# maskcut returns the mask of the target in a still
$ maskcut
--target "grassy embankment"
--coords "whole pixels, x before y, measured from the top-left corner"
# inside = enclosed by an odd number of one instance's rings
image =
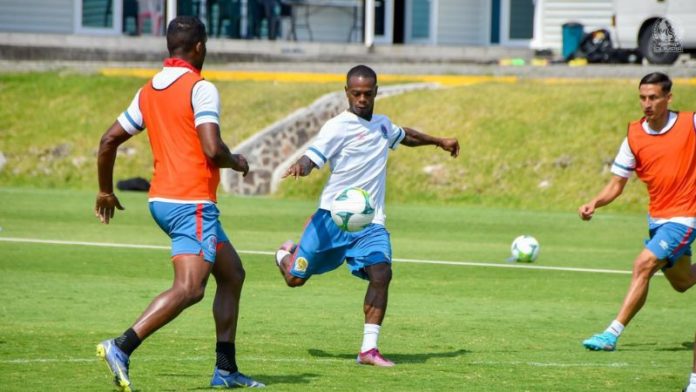
[[[398,149],[390,159],[388,199],[398,201],[476,204],[531,209],[572,209],[599,190],[609,177],[608,168],[625,133],[626,123],[640,115],[635,81],[603,81],[565,82],[522,81],[517,83],[489,83],[402,95],[378,101],[377,112],[388,114],[396,124],[414,127],[432,134],[458,136],[462,146],[461,158],[454,160],[434,148]],[[145,79],[47,73],[0,76],[0,136],[0,149],[9,161],[0,174],[0,182],[7,185],[93,189],[95,185],[95,152],[100,135],[126,106]],[[222,100],[223,137],[232,147],[257,131],[328,92],[342,88],[331,83],[292,83],[217,81]],[[139,135],[126,144],[118,161],[116,177],[149,176],[151,163],[146,137]],[[327,174],[323,174],[283,185],[278,196],[302,199],[315,199]],[[617,210],[642,211],[645,207],[645,192],[642,185],[631,183],[622,199],[613,206]],[[696,89],[693,85],[677,84],[674,89],[674,108],[689,110],[696,99]]]

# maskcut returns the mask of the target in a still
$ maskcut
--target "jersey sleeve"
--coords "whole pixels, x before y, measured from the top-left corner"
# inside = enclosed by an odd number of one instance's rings
[[[138,90],[128,108],[116,119],[126,132],[132,135],[135,135],[143,131],[145,127],[143,116],[139,106],[139,98],[141,90]]]
[[[315,139],[304,155],[308,157],[318,168],[322,168],[327,161],[340,151],[343,144],[344,139],[342,130],[339,123],[330,121],[323,126]]]
[[[196,127],[205,123],[214,123],[219,125],[220,102],[219,98],[219,94],[215,86],[211,83],[205,80],[202,80],[195,85],[192,92],[192,105],[194,113],[195,123]]]
[[[629,146],[627,138],[624,139],[614,160],[611,168],[611,172],[616,175],[626,178],[629,178],[635,170],[636,162],[635,157]]]
[[[406,132],[402,128],[397,125],[390,122],[389,120],[388,136],[390,149],[395,150],[406,136]]]

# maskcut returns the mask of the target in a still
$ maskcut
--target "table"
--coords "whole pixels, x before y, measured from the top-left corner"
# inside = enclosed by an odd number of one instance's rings
[[[290,38],[297,41],[297,27],[304,27],[308,32],[310,41],[314,41],[310,23],[310,15],[315,12],[323,8],[335,8],[344,10],[352,14],[352,22],[351,27],[348,33],[347,42],[351,42],[353,33],[359,33],[360,29],[359,16],[359,10],[362,6],[362,0],[280,0],[285,5],[290,6],[291,10],[291,27]],[[304,20],[298,24],[297,15],[297,8],[304,8]]]

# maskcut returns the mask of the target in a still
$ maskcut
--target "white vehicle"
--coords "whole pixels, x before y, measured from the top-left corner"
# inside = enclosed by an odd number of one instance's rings
[[[614,0],[613,6],[614,10],[613,20],[615,37],[619,47],[629,49],[638,48],[641,53],[651,64],[670,64],[676,61],[681,53],[687,51],[692,51],[696,49],[696,0]]]

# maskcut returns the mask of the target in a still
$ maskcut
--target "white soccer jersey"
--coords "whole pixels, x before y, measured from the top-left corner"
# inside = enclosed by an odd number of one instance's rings
[[[212,83],[203,80],[195,84],[192,92],[191,101],[195,118],[195,126],[205,123],[214,123],[219,124],[219,115],[220,111],[219,96],[217,89]],[[142,113],[139,106],[140,94],[140,88],[128,108],[117,119],[126,132],[132,135],[139,133],[145,129],[147,125],[144,122]],[[186,72],[193,72],[185,67],[164,67],[161,71],[154,76],[152,80],[154,89],[164,89],[174,82]]]
[[[329,210],[333,200],[338,193],[349,187],[359,187],[369,192],[374,202],[375,214],[373,223],[384,225],[386,216],[384,206],[388,149],[395,149],[406,135],[403,129],[395,125],[384,115],[373,115],[370,122],[348,111],[347,110],[331,119],[322,127],[318,135],[305,155],[320,168],[329,161],[331,174],[322,192],[319,208]]]

